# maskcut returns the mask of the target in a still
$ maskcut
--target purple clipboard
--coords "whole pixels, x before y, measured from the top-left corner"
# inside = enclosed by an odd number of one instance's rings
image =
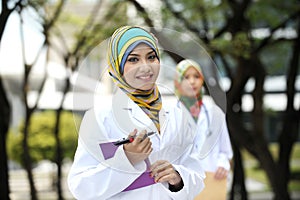
[[[133,182],[125,189],[122,191],[128,191],[151,185],[154,184],[155,184],[154,178],[151,177],[149,171],[147,171],[143,173]],[[107,143],[103,143],[99,144],[100,147],[105,160],[106,160],[113,157],[115,154],[115,153],[119,146],[114,145],[113,142],[105,142]],[[148,159],[144,161],[147,163],[147,167],[150,164]]]
[[[99,144],[103,155],[105,160],[106,160],[113,157],[115,154],[115,153],[119,146],[114,145],[113,142],[108,142],[104,143],[101,143]]]

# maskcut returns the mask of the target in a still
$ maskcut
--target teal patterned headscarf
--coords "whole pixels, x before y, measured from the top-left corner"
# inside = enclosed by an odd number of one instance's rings
[[[202,71],[199,64],[194,61],[189,59],[185,59],[178,63],[176,67],[176,76],[174,81],[175,89],[175,93],[179,99],[185,106],[190,112],[193,117],[195,121],[197,121],[200,111],[202,103],[202,99],[203,95],[201,88],[198,94],[198,95],[192,98],[190,97],[184,96],[181,87],[181,83],[183,80],[185,72],[191,67],[194,67],[200,74],[203,77]]]
[[[156,126],[159,132],[160,131],[160,127],[158,114],[161,109],[162,104],[161,100],[161,96],[158,89],[157,84],[150,90],[141,90],[131,87],[123,78],[124,66],[128,56],[133,49],[139,44],[144,43],[151,47],[154,51],[159,59],[159,52],[157,42],[155,37],[150,33],[144,29],[140,27],[130,26],[123,26],[116,30],[113,34],[109,42],[108,51],[108,56],[107,56],[109,67],[109,72],[114,81],[120,89],[124,91],[150,118]]]

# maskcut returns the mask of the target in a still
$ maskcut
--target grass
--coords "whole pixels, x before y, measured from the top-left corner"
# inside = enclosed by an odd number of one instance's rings
[[[261,169],[258,161],[251,155],[245,150],[243,150],[242,153],[244,159],[244,163],[246,178],[250,177],[255,180],[265,184],[267,186],[263,190],[267,191],[271,191],[271,188],[267,177],[265,172]],[[300,142],[299,142],[294,145],[290,163],[291,165],[291,179],[289,183],[289,191],[300,191]],[[272,155],[275,160],[277,159],[278,155],[278,144],[270,144],[269,148]]]

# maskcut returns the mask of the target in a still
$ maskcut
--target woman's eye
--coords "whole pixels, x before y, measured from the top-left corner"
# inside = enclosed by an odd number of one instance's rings
[[[184,76],[184,79],[188,80],[189,78],[189,76]]]
[[[157,57],[156,56],[154,53],[153,55],[149,55],[148,59],[153,60]]]
[[[139,59],[135,57],[131,57],[126,60],[129,62],[137,62],[138,60]]]

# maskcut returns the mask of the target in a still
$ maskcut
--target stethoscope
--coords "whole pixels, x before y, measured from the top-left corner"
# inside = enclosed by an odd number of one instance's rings
[[[205,115],[206,121],[207,129],[205,133],[206,138],[209,138],[207,137],[211,136],[212,133],[210,129],[210,124],[211,124],[210,122],[208,110],[204,103],[203,103],[201,107],[202,109],[203,107]],[[198,122],[197,123],[198,125]]]

